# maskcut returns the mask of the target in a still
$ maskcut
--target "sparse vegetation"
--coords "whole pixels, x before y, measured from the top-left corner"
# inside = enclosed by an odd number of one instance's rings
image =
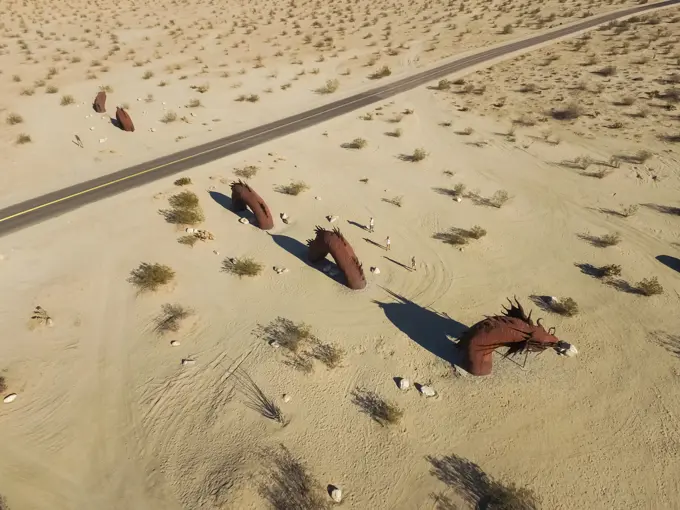
[[[389,66],[385,65],[380,68],[369,75],[369,79],[370,79],[374,80],[383,78],[391,75],[391,70]]]
[[[164,304],[160,315],[156,317],[153,328],[155,333],[161,335],[171,332],[175,332],[179,331],[182,321],[194,314],[193,309],[186,308],[178,304]]]
[[[333,93],[337,91],[339,87],[339,80],[335,79],[330,79],[326,81],[324,86],[317,89],[316,88],[316,92],[320,94],[329,94]]]
[[[197,243],[199,239],[197,236],[193,235],[185,235],[178,238],[178,243],[184,245],[192,247]]]
[[[368,143],[366,139],[360,138],[356,138],[351,142],[342,144],[343,149],[344,148],[353,149],[361,149],[366,147]]]
[[[508,202],[511,198],[509,194],[506,190],[497,190],[494,194],[489,200],[490,205],[496,208],[500,208]]]
[[[309,354],[310,356],[324,364],[327,368],[332,369],[338,367],[341,363],[344,356],[344,351],[340,348],[332,344],[325,344],[318,341],[312,348]]]
[[[403,161],[416,162],[423,161],[429,154],[422,148],[416,148],[412,154],[403,154],[398,157]]]
[[[65,106],[70,105],[75,103],[75,98],[71,95],[63,95],[60,102],[61,106]]]
[[[2,394],[7,390],[7,386],[5,377],[0,375],[0,394]],[[0,503],[2,502],[2,498],[0,495]],[[0,510],[3,508],[0,504]]]
[[[234,174],[240,178],[249,179],[254,177],[259,171],[259,167],[251,165],[249,165],[242,168],[238,168],[234,170]]]
[[[190,185],[193,183],[192,182],[191,178],[186,177],[182,177],[174,181],[174,185],[179,186],[183,186]]]
[[[579,311],[578,305],[574,299],[567,297],[569,298],[562,298],[558,300],[554,300],[549,303],[551,310],[559,314],[564,316],[571,317],[577,315]]]
[[[620,243],[621,239],[621,235],[617,232],[611,233],[600,236],[593,236],[589,234],[580,234],[579,237],[594,246],[602,248],[607,247],[614,246]]]
[[[46,87],[45,92],[48,94],[53,94],[57,93],[59,89],[55,86],[54,85],[50,85]]]
[[[196,108],[202,106],[200,99],[196,99],[191,99],[187,105],[186,106],[186,107],[191,108]]]
[[[153,77],[154,75],[155,74],[151,71],[147,71],[142,75],[142,79],[147,80]]]
[[[398,207],[402,207],[403,201],[404,196],[396,196],[388,199],[384,197],[383,201],[389,203]]]
[[[397,405],[384,399],[376,393],[365,389],[357,388],[352,393],[352,402],[359,407],[362,412],[368,415],[375,421],[384,427],[398,423],[403,415],[403,412],[399,409]]]
[[[238,388],[247,400],[246,406],[256,411],[265,418],[272,420],[285,427],[289,422],[285,417],[282,411],[276,403],[264,393],[257,383],[243,370],[238,370],[235,374]]]
[[[177,120],[177,114],[173,112],[169,111],[165,113],[165,115],[161,118],[161,122],[165,123],[166,124],[174,122]]]
[[[197,195],[191,191],[187,190],[174,195],[169,198],[169,203],[172,209],[160,211],[168,223],[183,225],[195,225],[204,221],[204,214],[199,204],[199,200]]]
[[[657,277],[650,278],[646,278],[636,284],[635,287],[639,294],[646,296],[650,296],[663,294],[664,292],[663,286],[660,284]]]
[[[639,205],[635,204],[626,207],[622,209],[621,214],[621,216],[626,217],[626,218],[634,215],[638,212],[639,208]]]
[[[245,277],[254,277],[260,274],[264,268],[262,264],[249,257],[244,257],[242,258],[226,258],[223,262],[222,267],[222,271],[238,276],[240,278]]]
[[[23,133],[22,133],[17,136],[16,140],[16,144],[21,145],[32,142],[31,136],[27,134]]]
[[[296,196],[305,191],[309,189],[309,187],[305,182],[301,181],[296,181],[287,185],[278,186],[277,190],[281,193],[289,195]]]
[[[468,244],[469,240],[472,239],[478,240],[485,236],[487,232],[481,226],[476,225],[470,229],[465,229],[453,227],[447,231],[434,234],[433,238],[455,246],[460,246]]]
[[[19,124],[23,122],[23,117],[20,115],[15,113],[11,113],[7,116],[6,120],[7,124],[12,125],[14,125]]]
[[[155,291],[162,286],[167,284],[174,279],[175,273],[169,266],[156,263],[141,263],[139,267],[133,270],[128,281],[137,287],[140,292]]]
[[[297,353],[303,344],[311,343],[318,344],[318,339],[312,335],[310,326],[302,322],[296,323],[283,317],[279,317],[267,325],[259,328],[259,335],[269,344],[281,347],[293,353]]]

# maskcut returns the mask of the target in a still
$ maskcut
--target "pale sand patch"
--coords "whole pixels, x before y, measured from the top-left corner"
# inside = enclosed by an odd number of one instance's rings
[[[602,181],[549,163],[583,153],[584,147],[566,139],[559,146],[531,143],[532,130],[519,129],[514,143],[497,134],[504,126],[470,113],[452,111],[436,93],[423,88],[371,109],[375,120],[363,122],[355,113],[189,172],[207,218],[203,224],[217,239],[188,248],[175,242],[182,233],[156,213],[177,189],[168,178],[0,239],[4,280],[0,309],[3,332],[0,348],[8,389],[20,397],[0,412],[0,488],[13,508],[221,508],[257,509],[269,507],[258,494],[263,449],[283,443],[308,466],[321,485],[341,485],[347,508],[405,509],[432,508],[431,492],[454,493],[432,475],[426,456],[457,455],[474,461],[494,477],[531,487],[551,509],[672,507],[678,499],[676,446],[680,405],[673,391],[680,375],[680,359],[653,339],[652,331],[677,332],[678,272],[654,259],[660,255],[678,256],[675,217],[646,207],[625,220],[598,211],[635,202],[677,206],[677,178],[668,170],[662,186],[638,182],[627,163]],[[440,356],[454,333],[499,310],[507,296],[517,295],[527,307],[533,294],[575,298],[582,312],[573,319],[540,312],[561,338],[578,346],[581,355],[568,360],[548,353],[530,359],[524,370],[497,356],[492,377],[454,377]],[[366,268],[379,266],[365,291],[351,292],[304,262],[304,241],[332,214]],[[341,346],[346,352],[342,366],[329,371],[318,363],[308,376],[284,364],[282,352],[271,348],[253,332],[278,317],[307,322],[318,339]],[[250,183],[265,198],[277,220],[272,235],[242,224],[210,196],[208,189],[228,195],[232,170],[247,165],[261,167]],[[618,291],[580,272],[574,263],[621,264],[626,282],[657,275],[666,293],[649,299]],[[231,375],[237,366],[251,376],[291,421],[283,428],[248,408]],[[395,402],[405,414],[398,425],[382,428],[352,404],[351,393],[360,386]],[[137,296],[126,278],[141,261],[166,263],[178,272],[173,284],[153,294]],[[432,188],[451,188],[459,181],[486,197],[503,188],[514,198],[500,210],[453,200]],[[195,310],[195,317],[174,334],[160,338],[151,331],[163,303],[179,303]],[[265,265],[265,272],[254,279],[239,279],[219,271],[224,257],[252,256]],[[468,228],[480,224],[489,233],[461,251],[432,238],[450,227]],[[607,249],[594,248],[576,236],[588,231],[595,235],[619,230],[622,244]],[[432,386],[440,397],[431,400],[397,388],[393,376]],[[27,317],[38,303],[54,318],[54,327],[27,330]],[[274,187],[303,179],[311,188],[294,198],[274,191]],[[402,162],[398,157],[422,146],[429,156],[419,163]],[[364,241],[365,236],[381,244],[389,234],[393,246],[389,254]],[[407,264],[414,255],[420,265],[414,274],[384,258]],[[341,145],[359,137],[368,142],[362,150],[343,149]],[[364,225],[374,216],[376,233],[371,236],[348,221]],[[381,200],[403,195],[401,209]],[[396,126],[384,120],[411,109]],[[474,128],[469,136],[455,135],[458,126]],[[400,138],[384,135],[397,126],[404,130]],[[183,357],[197,360],[193,366],[180,366]],[[283,211],[290,217],[286,226],[277,219]],[[276,275],[274,265],[291,269]]]

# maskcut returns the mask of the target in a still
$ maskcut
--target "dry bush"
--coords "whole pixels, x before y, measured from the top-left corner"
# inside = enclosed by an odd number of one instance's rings
[[[177,120],[177,114],[173,112],[169,111],[165,113],[165,115],[161,118],[161,122],[166,123],[171,123]]]
[[[574,103],[558,108],[554,108],[550,111],[550,115],[556,120],[574,120],[578,118],[583,114],[583,109],[578,105]]]
[[[636,284],[635,288],[639,294],[646,296],[650,296],[662,294],[665,292],[662,286],[659,282],[657,277],[653,277],[648,279],[644,279]]]
[[[45,93],[49,94],[53,94],[57,93],[59,89],[55,86],[54,85],[50,85],[46,87],[45,92]]]
[[[506,190],[497,190],[494,194],[489,200],[490,205],[496,208],[500,208],[508,202],[511,198],[509,194]]]
[[[253,165],[249,165],[242,168],[238,168],[233,171],[235,175],[241,178],[249,179],[255,176],[259,170],[259,167]]]
[[[593,236],[589,234],[580,234],[579,237],[594,246],[602,248],[607,247],[614,246],[620,243],[621,239],[621,235],[617,232],[613,233],[607,234],[600,236]]]
[[[254,277],[260,274],[264,268],[262,264],[249,257],[242,258],[226,258],[223,262],[222,267],[222,271],[235,275],[241,278],[245,276],[250,277]]]
[[[398,408],[397,405],[384,399],[376,393],[365,389],[357,388],[352,393],[352,402],[359,407],[361,411],[369,416],[383,427],[388,425],[397,424],[403,415],[403,411]]]
[[[448,79],[441,79],[435,87],[433,87],[434,89],[444,91],[444,90],[448,90],[450,89],[452,84],[451,83]]]
[[[162,313],[154,320],[155,324],[153,329],[156,334],[162,335],[168,332],[176,332],[180,330],[181,321],[193,315],[194,311],[179,304],[164,304],[162,307]]]
[[[385,65],[368,76],[370,80],[371,79],[374,80],[389,76],[391,75],[391,70],[389,66]]]
[[[75,98],[71,95],[65,95],[61,97],[60,105],[63,106],[70,105],[75,103]]]
[[[23,118],[20,114],[12,113],[7,116],[6,120],[7,124],[12,125],[14,125],[19,124],[23,122]]]
[[[313,347],[309,353],[309,356],[323,363],[327,368],[332,369],[340,366],[344,356],[344,350],[332,344],[325,344],[318,341]]]
[[[292,353],[297,353],[303,343],[311,343],[318,344],[319,342],[311,332],[310,326],[302,322],[296,323],[288,319],[282,317],[279,317],[266,326],[259,328],[258,334],[270,345],[274,344],[286,349]]]
[[[434,234],[433,238],[455,246],[465,245],[472,239],[478,240],[485,236],[487,232],[481,226],[477,225],[469,229],[465,229],[453,227],[447,231]]]
[[[468,136],[475,132],[474,131],[473,128],[469,127],[467,127],[463,129],[458,131],[455,131],[456,134],[463,136]]]
[[[4,376],[0,376],[0,394],[4,393],[7,389],[7,387],[6,380]],[[2,509],[2,506],[0,506],[0,509]],[[0,501],[1,503],[1,499],[0,497]]]
[[[384,133],[388,136],[398,138],[402,136],[403,132],[404,131],[400,128],[397,128],[393,131],[391,131]]]
[[[607,277],[620,276],[622,272],[621,266],[616,264],[611,264],[595,268],[599,277]]]
[[[296,181],[284,186],[277,187],[277,191],[281,193],[289,195],[296,196],[305,191],[309,189],[309,187],[305,182],[301,181]]]
[[[549,305],[551,310],[554,312],[564,316],[571,317],[577,315],[579,311],[578,305],[574,299],[570,298],[563,298],[556,301],[551,301]]]
[[[512,34],[514,31],[512,24],[506,24],[503,28],[501,32],[503,34]]]
[[[201,100],[196,98],[190,100],[186,107],[191,108],[196,108],[202,106]]]
[[[633,204],[629,206],[624,208],[621,212],[621,216],[626,217],[626,218],[634,215],[638,212],[639,208],[639,205],[635,204]]]
[[[368,143],[366,139],[360,138],[356,138],[351,142],[342,144],[342,148],[355,149],[361,149],[366,147]]]
[[[108,93],[113,93],[114,89],[109,85],[104,85],[99,87],[99,90]]]
[[[383,202],[389,203],[398,207],[402,207],[403,201],[404,196],[397,196],[387,199],[388,198],[383,198]]]
[[[170,206],[174,208],[191,209],[195,208],[199,206],[199,198],[193,191],[186,190],[170,197],[169,202]]]
[[[153,77],[154,75],[155,74],[151,71],[147,71],[142,75],[142,79],[147,80]]]
[[[168,223],[179,225],[196,225],[204,221],[205,218],[201,208],[200,207],[193,209],[174,208],[169,210],[162,210],[160,212]]]
[[[480,226],[479,225],[475,225],[470,229],[466,231],[467,236],[473,239],[480,239],[486,235],[487,231]]]
[[[618,154],[614,157],[619,160],[629,163],[636,164],[642,164],[652,157],[653,153],[647,150],[640,150],[633,154]]]
[[[247,400],[246,406],[256,411],[265,418],[275,421],[284,426],[288,425],[289,421],[285,417],[278,405],[264,393],[257,383],[243,370],[237,370],[235,374],[236,383],[239,390]]]
[[[610,65],[609,65],[597,70],[593,73],[604,77],[609,77],[614,75],[618,72],[616,66]]]
[[[183,186],[190,185],[193,183],[192,182],[191,178],[186,177],[182,177],[174,181],[174,185],[179,186]]]
[[[419,162],[425,159],[428,154],[424,148],[416,148],[412,154],[402,154],[398,157],[403,161],[414,162]]]
[[[20,145],[32,142],[32,139],[30,135],[23,133],[22,133],[17,136],[16,140],[16,144]]]
[[[282,444],[278,450],[266,452],[262,457],[272,464],[267,475],[259,488],[259,493],[269,504],[272,510],[328,510],[330,505],[316,480],[308,471],[305,465],[291,454]]]
[[[155,291],[161,287],[174,279],[175,273],[169,266],[156,263],[141,263],[139,267],[131,271],[128,281],[137,287],[140,292]]]
[[[320,94],[329,94],[334,92],[338,90],[339,86],[339,80],[335,79],[330,79],[326,81],[324,86],[317,89],[316,88],[316,92]]]
[[[609,175],[614,171],[609,168],[602,168],[589,172],[581,172],[580,174],[584,176],[591,177],[599,179],[603,179]]]
[[[199,239],[194,235],[185,235],[178,238],[178,243],[192,247],[196,244]]]

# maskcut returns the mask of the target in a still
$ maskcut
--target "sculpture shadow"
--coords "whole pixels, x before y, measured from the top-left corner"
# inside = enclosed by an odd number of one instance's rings
[[[209,191],[211,198],[217,203],[225,209],[240,217],[248,219],[252,223],[256,223],[255,216],[250,209],[246,209],[242,211],[235,211],[232,209],[233,205],[233,201],[231,197],[220,192],[214,191]]]
[[[308,258],[308,254],[309,248],[306,244],[288,236],[279,234],[269,234],[275,243],[281,248],[297,258],[308,266],[320,272],[329,278],[341,284],[345,284],[344,274],[340,270],[333,260],[327,258],[323,261],[317,264],[311,263]],[[330,266],[333,270],[337,271],[337,275],[334,277],[326,273],[322,269],[322,265],[324,262],[331,265]]]
[[[111,117],[110,120],[111,124],[115,127],[122,130],[123,128],[120,122],[115,117]]]
[[[680,259],[669,255],[660,255],[656,257],[656,260],[668,267],[680,273]]]
[[[393,298],[394,302],[386,302],[374,301],[383,311],[388,319],[401,331],[417,344],[443,360],[464,369],[461,365],[462,354],[457,347],[456,343],[450,338],[459,338],[468,328],[463,324],[445,315],[426,309],[404,297],[381,286]]]

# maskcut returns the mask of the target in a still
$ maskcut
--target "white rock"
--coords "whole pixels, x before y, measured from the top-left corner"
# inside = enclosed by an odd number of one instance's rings
[[[94,125],[93,127],[88,128],[90,129],[90,131],[94,131],[95,129]]]
[[[5,403],[11,403],[17,398],[17,394],[16,393],[13,393],[8,395],[3,399],[4,404]]]
[[[288,215],[286,213],[282,213],[281,212],[280,217],[282,220],[286,220],[288,219]]]
[[[150,132],[156,132],[156,129],[152,127],[151,129],[150,127]]]
[[[162,105],[166,105],[167,103],[166,102],[162,102]]]
[[[174,340],[170,342],[170,345],[174,347],[180,346],[180,342],[176,340]]]
[[[195,360],[193,359],[182,359],[181,364],[184,365],[193,365],[195,364]]]
[[[221,254],[218,252],[220,251],[215,250],[212,252],[217,255]]]
[[[432,388],[424,385],[420,387],[420,393],[426,397],[433,397],[437,395],[436,391]]]
[[[239,223],[244,224],[249,224],[249,222],[247,218],[241,218],[237,221],[239,221]]]
[[[326,217],[329,222],[332,223],[336,222],[337,221],[339,217],[337,216],[332,216],[330,215]]]
[[[193,117],[194,117],[197,115],[193,112],[192,112],[189,114]]]
[[[53,326],[53,322],[52,318],[48,317],[46,320],[46,324],[48,327],[52,327]]]
[[[373,274],[380,274],[381,272],[379,268],[377,267],[371,267],[370,270]]]
[[[410,382],[408,379],[404,378],[401,378],[399,382],[399,388],[402,390],[406,390],[410,388]]]
[[[284,402],[287,403],[291,401],[291,396],[287,394],[284,394],[283,397],[282,396]]]
[[[99,140],[100,145],[101,143],[105,143],[108,139],[109,138],[102,138],[100,139]]]
[[[318,196],[316,196],[315,199],[316,200],[320,201],[322,199]]]
[[[462,201],[461,197],[457,197],[455,200],[456,202],[460,202]]]
[[[191,227],[187,227],[185,230],[186,232],[190,234],[195,233],[196,229],[195,229]]]
[[[342,491],[340,488],[336,488],[332,490],[331,494],[331,498],[337,503],[341,503],[342,499]]]
[[[555,305],[559,303],[560,302],[559,298],[553,296],[549,298],[549,304]]]
[[[280,347],[280,345],[277,341],[273,341],[268,344],[272,347],[275,348],[275,349]]]
[[[137,98],[138,103],[139,102],[142,101],[142,98]]]

